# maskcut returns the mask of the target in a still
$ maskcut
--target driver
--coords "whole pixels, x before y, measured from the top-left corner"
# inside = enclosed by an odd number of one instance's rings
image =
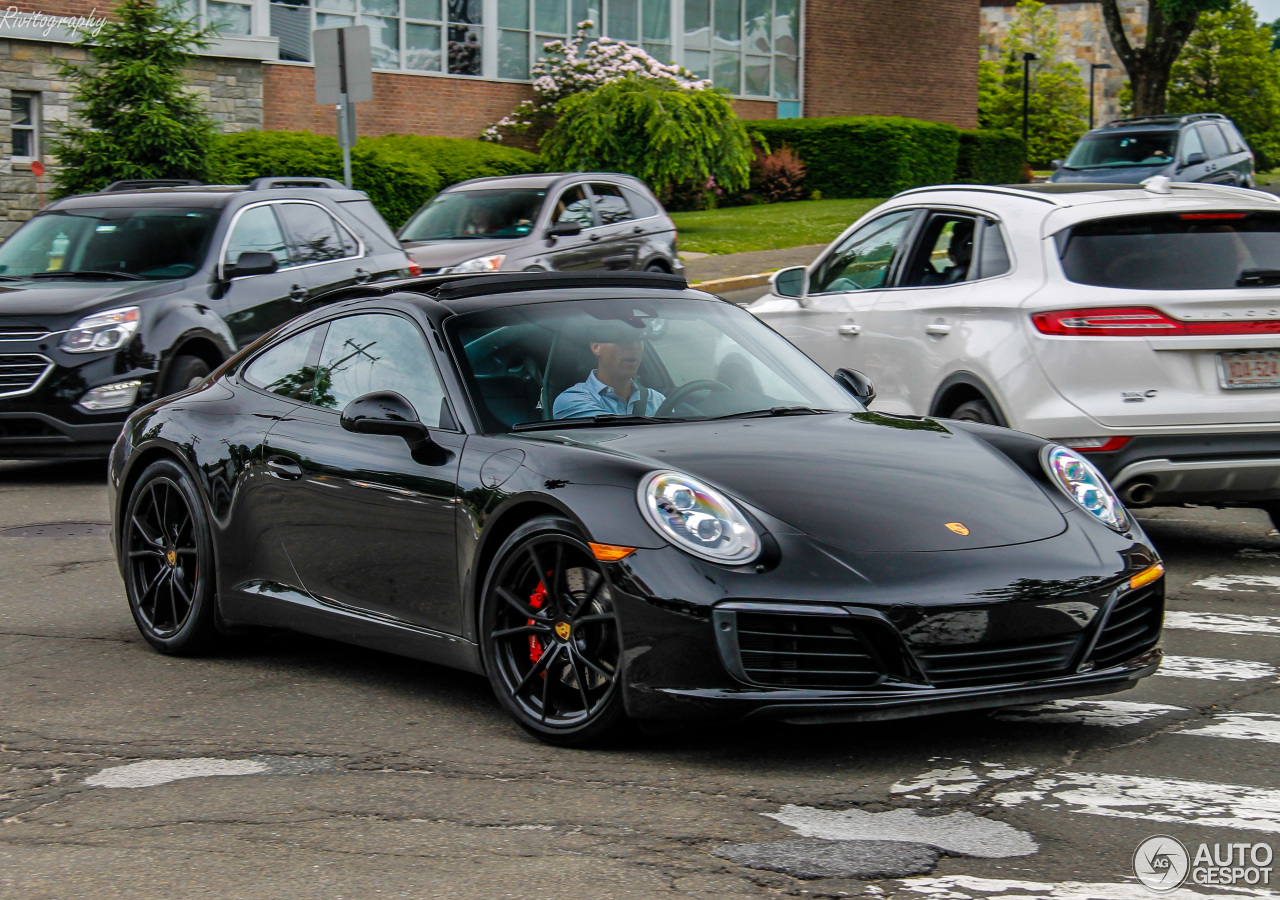
[[[590,335],[590,349],[597,361],[597,366],[585,380],[568,388],[556,398],[553,407],[554,419],[582,418],[601,414],[636,415],[653,416],[666,398],[658,391],[643,387],[636,379],[648,334],[647,329],[634,327],[623,321],[614,320],[596,323]]]

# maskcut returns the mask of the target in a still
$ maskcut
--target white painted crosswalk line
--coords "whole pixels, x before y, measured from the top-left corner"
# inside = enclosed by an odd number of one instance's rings
[[[1023,721],[1039,724],[1080,724],[1117,727],[1138,724],[1144,721],[1173,713],[1186,711],[1184,707],[1162,704],[1105,700],[1081,700],[1067,699],[1025,706],[1004,708],[995,713],[994,718],[1007,721]]]
[[[1204,588],[1209,591],[1280,594],[1280,576],[1266,575],[1245,575],[1214,575],[1191,582],[1191,586]]]
[[[1164,624],[1166,628],[1194,630],[1234,634],[1280,635],[1280,617],[1270,616],[1255,616],[1236,614],[1222,614],[1166,611]]]
[[[1280,715],[1244,712],[1219,714],[1210,722],[1199,727],[1188,728],[1178,733],[1198,736],[1207,736],[1272,743],[1280,743]]]
[[[906,891],[935,900],[1154,900],[1161,897],[1170,900],[1202,900],[1209,897],[1218,900],[1240,900],[1276,896],[1272,891],[1259,888],[1224,888],[1220,891],[1203,892],[1185,887],[1159,894],[1154,893],[1136,881],[1125,883],[1058,882],[1049,883],[1007,879],[995,879],[963,875],[903,879],[892,884],[890,894]]]
[[[1244,660],[1166,655],[1156,673],[1161,676],[1226,681],[1246,681],[1274,677],[1277,673],[1277,668],[1266,663]]]

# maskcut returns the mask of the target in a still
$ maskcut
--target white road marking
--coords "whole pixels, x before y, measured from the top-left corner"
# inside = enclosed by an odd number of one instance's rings
[[[1034,774],[1035,770],[1030,768],[1006,768],[999,764],[989,763],[976,764],[982,771],[976,771],[973,764],[960,759],[957,766],[935,769],[918,776],[894,784],[889,791],[894,794],[910,794],[920,798],[935,798],[950,794],[967,794],[976,792],[993,781],[1010,780]]]
[[[1280,576],[1264,575],[1214,575],[1191,582],[1192,586],[1201,587],[1207,590],[1226,592],[1238,591],[1247,592],[1257,592],[1256,588],[1272,588],[1271,593],[1280,593]],[[1240,588],[1231,587],[1231,585],[1243,585],[1256,590],[1246,591]]]
[[[209,758],[192,758],[177,760],[152,760],[104,769],[86,779],[85,783],[92,786],[111,788],[138,788],[155,786],[182,779],[216,776],[250,775],[265,772],[268,768],[267,763],[251,760],[232,760]]]
[[[1260,634],[1265,635],[1280,634],[1280,617],[1270,616],[1254,616],[1238,614],[1221,614],[1166,611],[1164,623],[1166,628],[1197,630],[1234,634]]]
[[[1179,733],[1200,736],[1209,736],[1274,743],[1280,743],[1280,715],[1264,713],[1225,713],[1215,716],[1212,722],[1199,727],[1185,729]]]
[[[836,811],[787,804],[776,813],[764,814],[797,831],[801,836],[833,840],[875,840],[906,841],[927,844],[951,854],[983,858],[1008,858],[1034,854],[1039,848],[1030,835],[1005,823],[987,819],[962,811],[939,816],[920,816],[916,810],[905,808],[876,813],[855,809]]]
[[[1198,657],[1166,656],[1155,674],[1163,676],[1226,681],[1246,681],[1271,677],[1276,675],[1277,671],[1275,667],[1265,663],[1243,660]]]
[[[1224,888],[1219,892],[1204,893],[1185,887],[1161,894],[1156,894],[1135,881],[1131,883],[1098,883],[1076,882],[1044,883],[1019,880],[993,879],[962,875],[941,877],[920,877],[900,880],[896,883],[900,889],[929,897],[933,900],[1074,900],[1154,900],[1159,897],[1174,900],[1199,900],[1203,898],[1275,897],[1273,891],[1254,888]]]
[[[1280,551],[1272,551],[1255,548],[1244,548],[1237,551],[1236,556],[1240,558],[1248,559],[1271,558],[1280,558]]]
[[[1023,721],[1038,724],[1080,724],[1115,727],[1133,725],[1171,713],[1186,711],[1183,707],[1162,704],[1101,700],[1057,700],[1028,706],[1004,708],[995,714],[994,718],[1007,721]]]

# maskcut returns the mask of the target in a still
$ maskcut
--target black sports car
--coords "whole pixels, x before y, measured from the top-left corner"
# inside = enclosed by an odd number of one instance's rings
[[[187,653],[241,626],[280,626],[487,674],[502,704],[527,731],[550,743],[575,744],[597,739],[629,717],[660,727],[750,717],[827,723],[997,706],[1123,690],[1158,667],[1164,591],[1160,561],[1101,476],[1075,452],[1030,435],[972,423],[868,412],[869,382],[845,369],[834,379],[751,314],[665,275],[544,275],[420,279],[365,287],[287,324],[229,360],[201,385],[135,412],[114,449],[110,469],[115,546],[133,614],[146,640],[165,653]]]

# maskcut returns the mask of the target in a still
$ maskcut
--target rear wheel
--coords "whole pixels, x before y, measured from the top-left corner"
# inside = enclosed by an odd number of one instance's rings
[[[670,274],[666,266],[660,263],[654,262],[646,266],[645,270],[646,272],[655,273]]]
[[[974,399],[961,404],[952,411],[950,418],[984,424],[995,425],[999,424],[995,411],[987,401],[980,399]]]
[[[1274,529],[1280,532],[1280,501],[1271,503],[1263,504],[1261,508],[1268,514]]]
[[[207,362],[199,357],[188,355],[182,355],[175,358],[167,371],[161,390],[161,396],[168,396],[198,385],[207,377],[211,370]]]
[[[620,680],[622,653],[619,625],[607,575],[571,522],[553,517],[540,517],[520,527],[503,543],[488,576],[481,611],[481,637],[487,673],[498,700],[525,730],[546,743],[563,746],[578,746],[603,740],[625,722]]]

